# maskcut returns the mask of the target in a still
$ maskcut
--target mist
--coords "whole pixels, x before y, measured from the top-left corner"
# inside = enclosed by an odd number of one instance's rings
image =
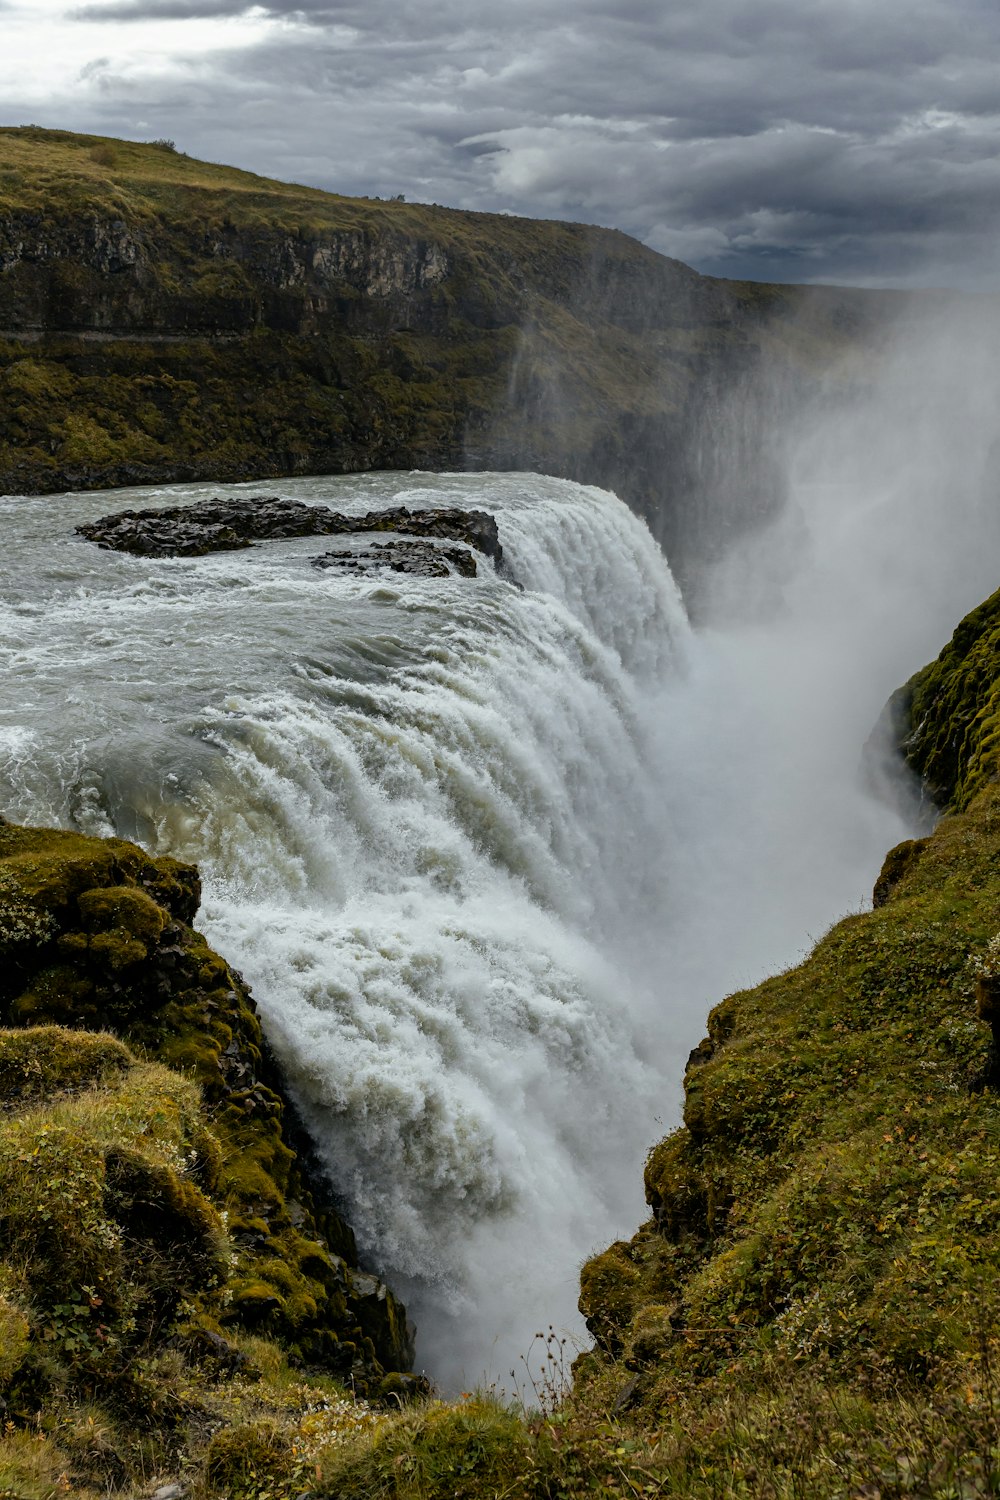
[[[664,1002],[677,1019],[676,1053],[701,1036],[708,1008],[726,994],[796,962],[839,916],[865,908],[884,855],[893,844],[926,829],[932,817],[898,760],[890,760],[875,728],[888,697],[944,646],[961,617],[1000,585],[1000,516],[998,310],[991,301],[969,298],[917,315],[909,305],[869,360],[831,376],[819,394],[767,438],[786,468],[787,499],[773,523],[742,537],[699,583],[702,623],[693,635],[685,671],[668,685],[659,711],[659,752],[670,808],[662,834],[674,849],[662,953]]]
[[[936,815],[906,771],[880,722],[888,697],[942,648],[960,619],[1000,584],[997,441],[1000,394],[996,308],[986,301],[953,299],[921,312],[908,302],[868,355],[810,382],[809,399],[799,399],[783,372],[784,405],[771,390],[758,406],[769,424],[761,469],[775,473],[774,519],[741,535],[697,580],[699,624],[687,634],[644,701],[637,731],[643,754],[642,816],[632,827],[633,859],[619,868],[615,918],[600,932],[600,951],[627,992],[626,1008],[650,1073],[633,1081],[633,1118],[618,1125],[618,1172],[641,1182],[641,1151],[681,1121],[685,1057],[706,1032],[708,1011],[728,994],[797,963],[838,919],[870,908],[872,887],[889,848],[928,829]],[[522,1303],[578,1347],[585,1339],[573,1312],[578,1264],[616,1235],[630,1234],[629,1198],[608,1196],[601,1211],[604,1239],[572,1240],[587,1228],[580,1204],[552,1202],[551,1216],[520,1224]],[[509,1285],[497,1277],[496,1243],[489,1247],[472,1324],[437,1320],[425,1345],[434,1368],[506,1379],[514,1347],[508,1330],[482,1355],[481,1330],[509,1325]],[[747,454],[746,401],[721,405],[742,418],[738,431],[716,426],[714,468],[739,506],[738,474]],[[538,1265],[549,1266],[547,1285],[538,1297]]]

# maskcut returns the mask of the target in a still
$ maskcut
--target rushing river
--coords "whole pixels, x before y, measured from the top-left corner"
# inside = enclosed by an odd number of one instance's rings
[[[693,634],[666,562],[644,526],[611,494],[536,475],[388,475],[0,500],[5,572],[0,617],[0,808],[12,818],[122,835],[200,863],[206,888],[199,924],[252,984],[270,1038],[367,1258],[406,1298],[419,1324],[418,1360],[448,1387],[508,1375],[540,1326],[579,1329],[574,1310],[580,1260],[640,1220],[643,1151],[676,1120],[683,1056],[702,1034],[707,1007],[735,984],[789,959],[836,914],[863,902],[885,848],[908,831],[898,814],[867,796],[855,775],[860,744],[901,663],[874,651],[858,692],[857,641],[871,624],[861,611],[831,649],[830,613],[806,584],[793,621]],[[312,537],[197,559],[148,560],[102,551],[74,536],[75,524],[130,504],[167,504],[226,492],[276,493],[357,513],[386,505],[470,505],[493,512],[518,589],[483,564],[476,580],[340,575],[308,565],[327,544]]]

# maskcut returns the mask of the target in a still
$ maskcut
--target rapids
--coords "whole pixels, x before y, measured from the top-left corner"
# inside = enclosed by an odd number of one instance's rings
[[[641,1214],[638,1165],[663,1101],[652,1063],[663,1051],[641,1032],[633,959],[662,903],[662,849],[641,837],[656,790],[647,704],[682,663],[691,636],[677,590],[650,533],[611,495],[535,476],[445,477],[417,475],[286,482],[281,493],[354,511],[382,504],[470,503],[495,511],[520,592],[484,564],[479,579],[345,578],[310,568],[316,538],[198,559],[147,560],[101,551],[73,536],[73,525],[109,509],[109,495],[7,501],[0,756],[8,816],[126,836],[200,862],[206,886],[200,925],[252,982],[268,1032],[367,1257],[404,1293],[424,1333],[420,1354],[445,1382],[507,1375],[540,1319],[571,1319],[580,1254]],[[141,493],[142,504],[171,503],[208,493],[196,486]]]

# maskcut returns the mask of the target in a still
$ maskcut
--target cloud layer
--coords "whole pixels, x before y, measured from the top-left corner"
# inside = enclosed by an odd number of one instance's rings
[[[1000,11],[993,0],[623,0],[425,0],[417,7],[398,0],[321,0],[248,6],[240,0],[91,0],[71,10],[54,0],[10,0],[5,9],[6,62],[0,62],[5,118],[141,138],[169,135],[187,152],[344,192],[409,198],[617,225],[712,274],[788,280],[1000,288],[1000,99]]]

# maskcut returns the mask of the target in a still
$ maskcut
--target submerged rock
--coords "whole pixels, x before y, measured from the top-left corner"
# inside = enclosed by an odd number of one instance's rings
[[[484,511],[449,507],[411,511],[404,505],[354,516],[288,499],[265,497],[217,497],[194,505],[118,512],[78,526],[76,532],[101,547],[149,557],[192,556],[245,548],[257,541],[321,535],[361,535],[374,532],[397,532],[407,536],[459,541],[481,552],[499,569],[503,559],[495,518]],[[476,576],[464,560],[454,568],[466,576]],[[417,567],[405,566],[398,571],[419,572]],[[332,557],[355,556],[359,554],[328,554]],[[454,563],[453,552],[445,554]],[[442,576],[432,571],[424,576]]]

